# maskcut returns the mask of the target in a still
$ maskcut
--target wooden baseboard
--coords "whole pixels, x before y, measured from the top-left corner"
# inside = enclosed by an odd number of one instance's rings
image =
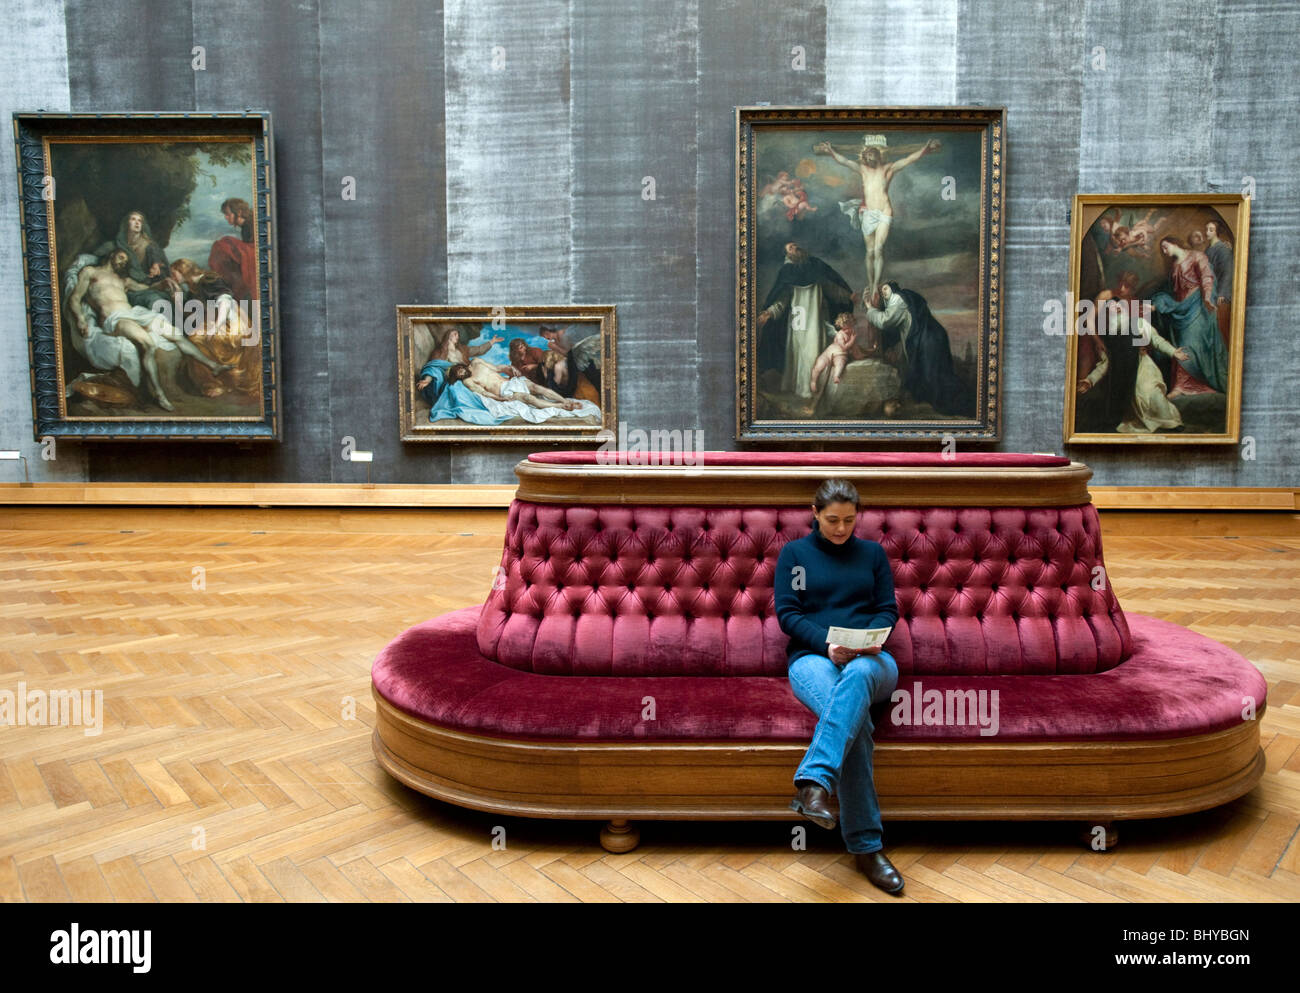
[[[1284,487],[1152,487],[1091,485],[1089,489],[1094,503],[1101,510],[1222,510],[1235,511],[1256,510],[1293,513],[1300,510],[1300,490]]]
[[[429,484],[225,483],[0,483],[0,504],[53,505],[101,505],[297,507],[412,508],[508,507],[515,493],[515,485]]]
[[[0,505],[56,506],[65,505],[133,506],[384,508],[507,508],[516,492],[515,485],[459,484],[215,483],[37,483],[0,483]],[[1292,514],[1300,511],[1300,490],[1286,487],[1156,487],[1088,486],[1094,504],[1102,511],[1161,511],[1184,510],[1257,511]]]

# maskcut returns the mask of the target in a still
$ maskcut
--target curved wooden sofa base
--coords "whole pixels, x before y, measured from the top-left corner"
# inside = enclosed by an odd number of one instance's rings
[[[372,747],[381,766],[401,783],[437,799],[483,811],[540,818],[605,819],[798,820],[788,805],[793,794],[792,775],[807,747],[797,743],[727,742],[552,742],[479,736],[437,726],[406,715],[373,691],[378,711]],[[1087,820],[1101,823],[1179,815],[1219,806],[1248,792],[1262,778],[1265,762],[1259,739],[1258,718],[1220,732],[1183,738],[1115,742],[877,743],[874,755],[875,780],[884,818],[894,820]]]

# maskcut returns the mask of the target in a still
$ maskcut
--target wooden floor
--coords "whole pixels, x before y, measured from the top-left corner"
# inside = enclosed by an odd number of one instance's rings
[[[595,824],[506,818],[469,811],[423,797],[393,782],[372,760],[369,667],[374,656],[400,629],[441,612],[484,600],[502,544],[505,512],[77,508],[0,508],[0,690],[103,690],[104,723],[97,737],[78,727],[0,727],[0,897],[10,901],[660,901],[892,901],[858,876],[837,835],[808,826],[806,851],[791,850],[792,824],[643,823],[641,846],[630,855],[610,855],[598,846]],[[1262,727],[1268,771],[1253,793],[1218,810],[1172,819],[1123,823],[1117,850],[1098,854],[1080,845],[1070,824],[886,822],[888,852],[907,880],[906,900],[922,901],[1300,901],[1300,520],[1295,515],[1103,514],[1108,568],[1123,606],[1191,626],[1250,657],[1269,679],[1269,705]]]

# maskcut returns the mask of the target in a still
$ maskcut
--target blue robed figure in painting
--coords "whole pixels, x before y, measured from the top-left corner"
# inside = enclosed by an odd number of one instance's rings
[[[495,426],[517,418],[532,423],[541,423],[557,418],[593,418],[600,424],[601,409],[591,401],[566,398],[524,375],[508,361],[509,343],[521,338],[535,348],[546,349],[548,341],[543,337],[510,331],[509,342],[499,334],[477,344],[460,344],[460,330],[453,328],[435,349],[421,369],[415,384],[417,390],[430,405],[429,422],[455,419],[481,426]],[[484,338],[482,333],[472,341]]]
[[[1157,325],[1176,346],[1186,351],[1191,357],[1185,361],[1175,359],[1173,363],[1173,382],[1168,396],[1226,391],[1229,377],[1229,360],[1223,338],[1218,328],[1216,286],[1213,268],[1204,253],[1191,249],[1178,237],[1166,237],[1160,240],[1160,252],[1172,262],[1169,280],[1169,291],[1156,292],[1151,299]]]

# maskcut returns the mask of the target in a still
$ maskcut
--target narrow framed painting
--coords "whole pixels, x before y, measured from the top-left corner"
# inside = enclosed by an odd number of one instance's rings
[[[398,305],[397,311],[401,441],[502,441],[598,441],[617,428],[616,308],[612,305],[539,306],[504,307]]]
[[[282,435],[277,314],[277,272],[272,132],[269,112],[232,113],[14,113],[20,192],[20,219],[28,309],[28,329],[34,432],[37,438],[278,441]]]
[[[999,440],[1001,419],[1002,261],[1006,112],[1002,107],[742,107],[736,108],[737,440]]]
[[[1064,438],[1067,443],[1168,444],[1236,444],[1239,440],[1250,199],[1236,194],[1092,194],[1075,196],[1071,218],[1070,305],[1056,328],[1066,339]]]

